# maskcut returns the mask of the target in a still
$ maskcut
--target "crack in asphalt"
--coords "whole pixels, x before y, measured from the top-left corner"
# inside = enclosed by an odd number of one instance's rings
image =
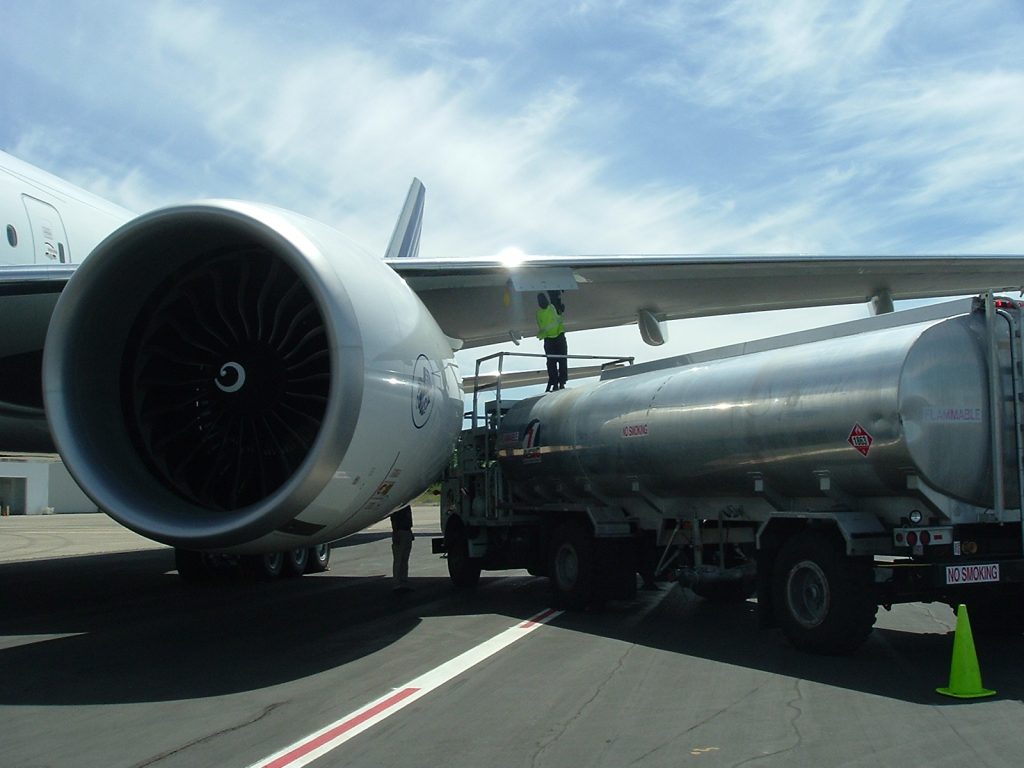
[[[566,721],[558,731],[541,744],[532,757],[531,762],[532,768],[537,768],[539,761],[545,752],[554,744],[560,740],[573,724],[579,720],[590,706],[600,695],[609,682],[615,677],[622,668],[626,659],[633,651],[636,646],[631,644],[619,658],[614,666],[600,683],[596,686],[592,695],[588,698],[571,718]]]
[[[765,680],[735,700],[708,715],[662,743],[649,750],[632,761],[629,765],[643,764],[649,757],[664,749],[695,730],[714,720],[745,701],[758,692],[767,684],[768,680]]]
[[[923,604],[924,612],[928,618],[941,629],[943,634],[950,632],[955,630],[956,616],[955,610],[951,616],[949,612],[949,607],[942,603],[943,612],[946,617],[945,621],[941,618],[932,610],[933,604]]]
[[[206,743],[217,737],[246,728],[262,720],[284,704],[284,702],[276,702],[268,705],[256,716],[242,723],[226,728],[217,731],[189,742],[177,748],[163,752],[143,762],[137,763],[131,768],[145,768],[200,744]]]
[[[751,757],[733,764],[731,768],[736,768],[792,751],[801,746],[803,742],[803,738],[798,726],[798,722],[803,713],[801,708],[796,704],[804,699],[800,687],[802,680],[798,678],[794,680],[794,690],[795,696],[786,702],[786,706],[795,713],[789,724],[795,737],[795,743],[787,747],[771,752]]]

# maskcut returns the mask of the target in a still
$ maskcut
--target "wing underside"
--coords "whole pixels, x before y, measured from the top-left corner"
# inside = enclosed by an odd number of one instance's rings
[[[511,337],[534,334],[537,291],[555,289],[565,291],[565,327],[572,331],[636,323],[642,310],[660,321],[741,312],[875,301],[883,309],[894,300],[962,295],[990,289],[1002,291],[1018,290],[1024,283],[1024,255],[834,256],[668,256],[528,257],[511,266],[498,259],[470,260],[448,259],[387,260],[421,298],[447,335],[464,341],[467,347],[506,341]]]

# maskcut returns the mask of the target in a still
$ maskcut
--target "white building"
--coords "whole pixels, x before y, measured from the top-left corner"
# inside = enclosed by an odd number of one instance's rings
[[[76,484],[58,457],[40,456],[20,456],[5,455],[0,457],[0,513],[13,515],[63,513],[86,513],[98,511],[97,507]]]

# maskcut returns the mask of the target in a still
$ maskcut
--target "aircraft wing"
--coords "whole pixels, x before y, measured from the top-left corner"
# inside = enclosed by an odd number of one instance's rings
[[[512,264],[501,259],[390,259],[386,261],[421,298],[447,336],[463,340],[467,348],[535,334],[536,293],[543,290],[564,290],[566,330],[573,331],[619,325],[753,311],[874,301],[879,311],[888,311],[893,300],[962,295],[992,289],[1001,291],[1018,290],[1024,283],[1024,255],[823,256],[819,255],[748,255],[672,256],[629,255],[568,257],[526,256]]]

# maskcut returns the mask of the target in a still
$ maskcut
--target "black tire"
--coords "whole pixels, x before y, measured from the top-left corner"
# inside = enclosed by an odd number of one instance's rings
[[[306,573],[321,573],[330,570],[331,550],[330,543],[323,543],[308,548],[308,554],[306,568]]]
[[[871,562],[864,558],[850,558],[838,549],[838,543],[825,532],[804,531],[786,542],[780,551],[774,570],[773,599],[777,620],[788,640],[798,649],[817,654],[847,654],[855,650],[867,639],[873,628],[877,607],[874,596]]]
[[[454,586],[460,589],[472,589],[478,584],[481,572],[481,564],[480,559],[470,557],[468,538],[463,523],[457,518],[452,518],[446,526],[444,534],[448,570],[450,578]]]
[[[175,563],[179,576],[184,582],[196,584],[201,583],[207,583],[213,580],[215,576],[215,571],[205,553],[175,548]]]
[[[289,577],[294,577],[303,575],[307,570],[310,553],[309,548],[303,547],[286,551],[283,555],[283,568],[282,575]]]
[[[595,546],[594,539],[582,525],[573,523],[564,525],[556,530],[552,537],[549,553],[549,565],[548,572],[556,605],[573,610],[582,610],[596,602],[598,597],[595,580]]]
[[[250,577],[258,580],[267,581],[277,579],[283,571],[285,556],[281,551],[256,555],[249,555],[242,558],[243,569]]]

